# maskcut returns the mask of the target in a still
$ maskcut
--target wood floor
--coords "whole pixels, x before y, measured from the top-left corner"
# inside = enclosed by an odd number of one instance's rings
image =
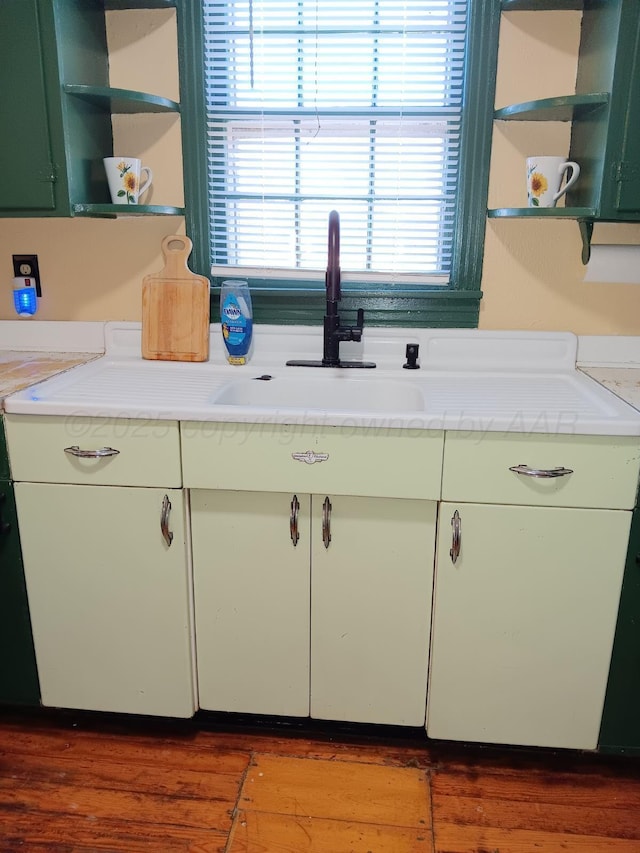
[[[640,853],[640,759],[429,743],[421,738],[374,738],[370,733],[317,735],[275,731],[263,727],[232,727],[228,721],[173,722],[70,714],[21,714],[0,711],[0,853],[139,853],[380,853]]]

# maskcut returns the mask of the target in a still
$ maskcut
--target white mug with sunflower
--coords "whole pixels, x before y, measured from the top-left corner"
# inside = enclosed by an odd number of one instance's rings
[[[113,204],[135,205],[139,203],[139,199],[150,186],[153,178],[151,169],[141,164],[141,160],[137,158],[113,156],[103,159],[106,175]],[[142,173],[146,173],[146,180],[140,187],[140,179]]]
[[[558,200],[576,181],[580,174],[580,168],[578,164],[572,161],[567,161],[565,157],[553,156],[540,156],[526,158],[528,207],[550,208],[555,207]],[[561,188],[563,178],[570,169],[571,173]]]

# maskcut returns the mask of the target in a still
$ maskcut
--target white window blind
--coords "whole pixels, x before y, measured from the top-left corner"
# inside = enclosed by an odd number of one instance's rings
[[[462,107],[467,0],[204,0],[209,198],[213,266],[236,267],[278,277],[325,269],[327,258],[327,227],[329,211],[337,209],[341,219],[341,265],[346,280],[447,283],[450,271],[459,161],[459,133]]]

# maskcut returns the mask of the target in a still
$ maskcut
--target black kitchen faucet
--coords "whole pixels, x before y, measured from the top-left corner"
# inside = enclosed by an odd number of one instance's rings
[[[333,210],[329,215],[328,238],[328,262],[325,277],[326,305],[323,328],[323,357],[321,361],[307,360],[287,360],[287,365],[298,366],[353,368],[375,368],[375,363],[370,362],[341,360],[339,354],[339,346],[342,341],[361,341],[364,324],[364,309],[357,309],[356,326],[342,325],[338,311],[338,304],[341,298],[340,243],[340,223],[338,211]]]

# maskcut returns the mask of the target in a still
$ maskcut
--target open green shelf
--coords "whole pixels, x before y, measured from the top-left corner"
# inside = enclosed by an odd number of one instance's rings
[[[503,11],[537,11],[560,10],[583,10],[583,0],[502,0],[501,6]]]
[[[65,84],[63,88],[65,93],[82,99],[108,111],[113,114],[124,114],[180,112],[180,105],[176,102],[166,98],[135,91],[108,87],[103,87],[75,84]]]
[[[494,116],[495,120],[542,121],[572,121],[578,116],[603,106],[609,102],[609,93],[588,93],[584,94],[561,96],[530,101],[506,106],[495,111]]]
[[[159,9],[170,8],[176,8],[176,0],[105,0],[105,7],[106,11],[115,10]]]
[[[184,215],[184,208],[164,205],[125,205],[103,204],[73,204],[73,215],[78,216],[111,218],[115,218],[125,216],[161,216],[171,215],[180,216]]]
[[[501,208],[488,210],[488,218],[551,218],[574,219],[588,219],[596,216],[596,210],[593,208],[577,208],[563,207],[549,208],[528,207],[524,208]]]
[[[554,208],[528,208],[505,208],[491,209],[487,211],[488,218],[495,219],[501,218],[544,219],[560,219],[577,221],[582,241],[582,251],[581,255],[583,264],[587,264],[590,258],[592,233],[597,212],[594,208],[578,208],[574,207]]]

